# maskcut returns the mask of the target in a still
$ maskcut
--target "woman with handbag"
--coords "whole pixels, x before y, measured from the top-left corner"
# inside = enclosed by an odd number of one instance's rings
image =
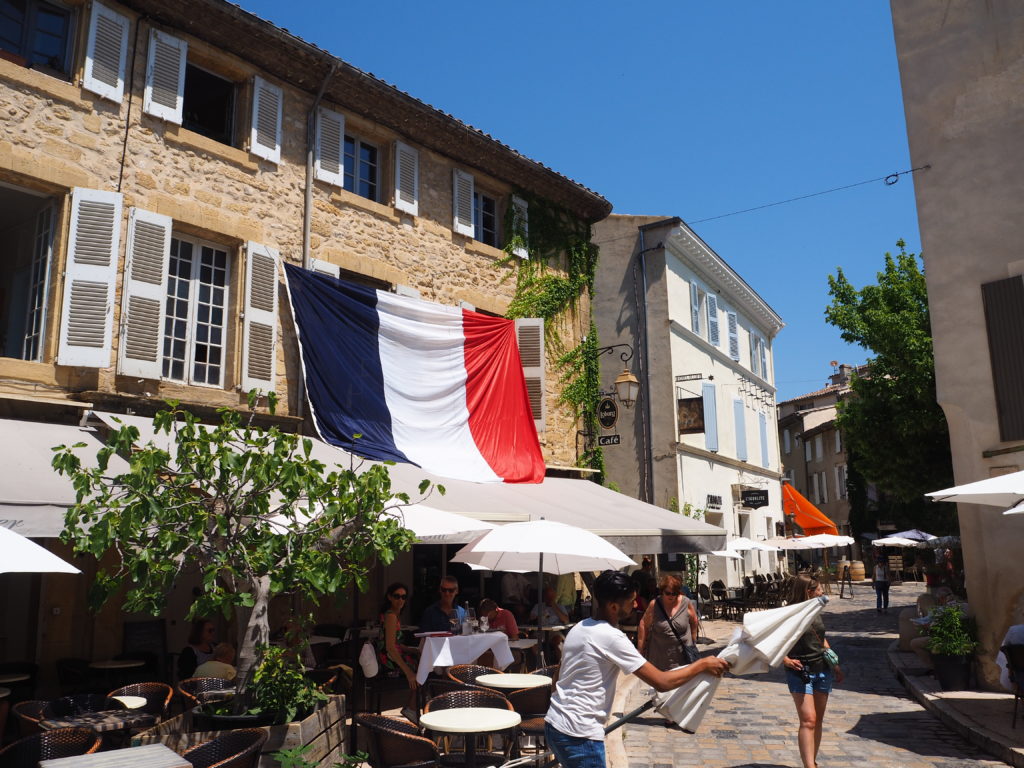
[[[383,627],[378,649],[381,667],[389,674],[396,676],[400,674],[406,678],[409,688],[409,697],[407,705],[401,709],[401,714],[414,723],[418,722],[417,691],[418,686],[415,669],[420,651],[418,647],[400,644],[401,626],[400,616],[410,597],[408,588],[402,582],[394,582],[387,587],[385,600],[381,608],[380,620]]]
[[[820,746],[823,724],[828,698],[834,683],[842,683],[843,675],[837,654],[830,647],[825,637],[825,625],[819,614],[792,647],[783,661],[786,671],[787,682],[794,701],[799,719],[798,742],[803,768],[817,768],[816,757]],[[823,591],[818,581],[805,574],[799,574],[794,580],[789,604],[801,602],[822,595]]]
[[[642,655],[660,670],[665,671],[690,664],[700,657],[694,642],[697,632],[698,621],[694,603],[683,594],[683,581],[679,575],[667,573],[662,575],[658,583],[659,595],[648,603],[638,626],[637,645]],[[672,726],[671,721],[666,721],[666,726]]]

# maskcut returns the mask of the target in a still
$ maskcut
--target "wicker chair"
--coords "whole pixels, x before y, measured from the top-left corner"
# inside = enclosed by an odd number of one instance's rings
[[[62,697],[49,702],[43,707],[43,719],[53,719],[73,717],[88,713],[110,710],[123,710],[126,706],[121,702],[102,694],[77,694],[75,695]]]
[[[315,685],[320,690],[324,692],[333,692],[335,683],[339,674],[339,670],[335,668],[312,669],[304,673],[304,677]]]
[[[39,723],[43,716],[43,710],[48,702],[37,700],[28,700],[13,705],[11,709],[17,719],[19,730],[21,737],[26,737],[41,731]]]
[[[228,731],[213,739],[193,747],[183,753],[182,757],[195,768],[255,768],[260,758],[260,750],[268,738],[267,732],[259,728],[248,728]]]
[[[59,658],[55,663],[59,685],[62,693],[66,695],[88,692],[92,684],[94,676],[89,666],[89,661],[85,659],[72,657]]]
[[[189,678],[179,682],[178,689],[184,700],[186,708],[192,708],[206,703],[211,698],[204,694],[234,689],[235,685],[230,681],[219,678],[201,677],[199,678]]]
[[[169,706],[174,694],[173,688],[165,683],[153,682],[144,682],[127,685],[109,692],[108,697],[123,696],[136,696],[146,698],[146,703],[141,710],[162,720],[167,718]]]
[[[102,739],[100,735],[91,729],[78,727],[68,727],[39,732],[16,741],[0,751],[0,764],[7,768],[37,768],[40,761],[82,755],[96,752],[100,747]]]
[[[425,768],[438,765],[441,758],[436,744],[431,740],[421,735],[417,727],[405,719],[373,714],[358,714],[356,718],[357,723],[365,729],[370,768],[392,768],[399,766],[406,768]]]
[[[519,728],[520,742],[520,751],[522,751],[524,737],[534,737],[538,752],[541,751],[540,745],[544,744],[544,739],[545,726],[544,719],[549,707],[552,690],[552,686],[545,685],[537,687],[511,691],[507,697],[512,707],[522,718]]]
[[[474,685],[476,684],[476,679],[482,675],[493,674],[500,674],[501,670],[485,666],[472,664],[454,665],[448,669],[448,676],[457,682]]]
[[[560,664],[552,664],[539,668],[529,674],[533,674],[546,676],[551,678],[553,682],[557,680],[560,669]]]

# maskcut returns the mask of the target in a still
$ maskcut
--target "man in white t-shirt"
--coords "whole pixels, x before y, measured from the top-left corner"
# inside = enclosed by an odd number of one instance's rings
[[[564,768],[605,768],[604,727],[612,706],[618,673],[633,674],[659,691],[673,690],[702,671],[721,676],[728,668],[728,663],[716,657],[705,657],[690,665],[664,672],[646,660],[617,627],[618,619],[631,613],[635,594],[634,584],[624,573],[606,570],[594,582],[593,596],[597,604],[596,618],[583,620],[571,629],[565,640],[560,670],[545,722],[546,741]]]

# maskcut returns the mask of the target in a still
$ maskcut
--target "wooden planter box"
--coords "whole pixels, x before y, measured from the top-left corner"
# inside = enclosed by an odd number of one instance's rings
[[[311,744],[312,748],[305,754],[305,758],[326,768],[341,760],[346,753],[345,696],[330,696],[325,706],[304,720],[282,725],[264,727],[270,736],[263,747],[258,768],[278,768],[279,764],[272,754],[283,748],[291,748]],[[156,743],[162,743],[179,753],[218,736],[222,731],[195,732],[191,730],[191,711],[188,711],[132,738],[132,746]]]

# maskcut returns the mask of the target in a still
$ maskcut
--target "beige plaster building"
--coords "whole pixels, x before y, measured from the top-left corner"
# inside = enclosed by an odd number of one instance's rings
[[[244,407],[248,389],[274,390],[282,397],[276,422],[299,429],[304,417],[295,335],[280,277],[283,260],[387,290],[502,315],[513,298],[515,259],[528,259],[529,201],[544,201],[583,226],[606,217],[611,207],[604,198],[483,133],[223,0],[26,1],[27,14],[4,25],[0,41],[0,300],[0,425],[10,441],[20,422],[75,424],[87,408],[149,414],[168,397],[210,416],[216,406]],[[113,654],[119,639],[115,613],[109,626],[85,621],[81,595],[85,583],[25,576],[0,602],[0,659]],[[542,324],[525,322],[520,329],[522,353],[545,458],[552,466],[575,463],[575,417],[558,403],[559,374],[545,363]],[[588,326],[588,296],[580,311],[560,323],[565,344],[576,345]],[[4,525],[19,525],[17,506],[0,497]],[[36,598],[43,608],[34,616],[29,606]]]
[[[938,400],[948,420],[955,477],[957,485],[1024,469],[1024,269],[1020,244],[1024,239],[1024,46],[1024,4],[1014,0],[932,2],[928,0],[895,0],[891,2],[912,164],[930,167],[914,176],[934,344]],[[997,507],[958,505],[969,603],[978,620],[982,652],[979,656],[985,683],[995,686],[998,674],[993,658],[1008,625],[1024,622],[1024,516],[1002,516]]]

